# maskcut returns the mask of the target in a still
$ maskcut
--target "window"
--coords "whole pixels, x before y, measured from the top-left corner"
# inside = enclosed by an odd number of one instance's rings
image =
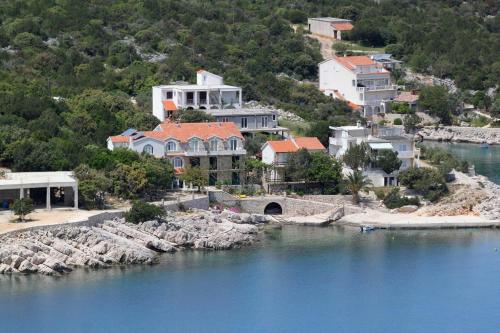
[[[363,100],[363,95],[361,92],[359,95],[359,99],[362,100]]]
[[[248,123],[247,125],[247,123],[248,121],[246,117],[242,118],[241,119],[241,128],[247,128]]]
[[[230,142],[230,150],[237,150],[238,144],[238,140],[236,139],[231,139]]]
[[[229,118],[227,117],[222,117],[222,122],[227,123],[225,122],[229,122]]]
[[[173,92],[171,91],[167,91],[166,94],[166,99],[169,100],[173,98]]]
[[[175,157],[172,161],[174,167],[176,168],[180,168],[184,166],[183,159],[179,157]]]
[[[355,80],[352,80],[352,85],[354,88],[355,84]]]
[[[148,144],[149,145],[145,145],[143,149],[143,152],[147,154],[153,154],[153,146]]]
[[[232,185],[240,185],[240,176],[238,172],[233,172],[232,175]]]
[[[275,121],[276,121],[276,115],[272,115],[272,120]]]
[[[263,128],[267,128],[268,126],[268,118],[269,117],[265,116],[261,118],[261,125]]]
[[[217,151],[218,149],[218,139],[211,139],[209,143],[209,149],[212,151]]]
[[[176,142],[172,141],[168,141],[167,144],[166,149],[167,147],[167,151],[175,151],[177,150],[177,146]]]
[[[239,169],[240,167],[240,156],[232,156],[232,169]]]
[[[195,157],[190,159],[190,163],[191,167],[200,167],[200,159],[199,157]]]
[[[209,164],[210,170],[217,170],[217,157],[213,157],[213,156],[209,158]]]
[[[199,151],[200,146],[199,144],[199,140],[195,139],[194,139],[189,142],[189,147],[191,151]]]

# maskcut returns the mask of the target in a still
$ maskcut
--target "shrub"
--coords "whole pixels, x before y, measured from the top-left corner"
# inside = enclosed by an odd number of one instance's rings
[[[403,122],[401,118],[396,118],[395,120],[394,118],[393,124],[396,125],[403,125]]]
[[[12,208],[11,208],[15,215],[19,216],[19,220],[23,222],[24,222],[26,215],[34,211],[33,201],[29,198],[22,198],[17,200],[13,203]]]
[[[443,174],[439,170],[428,168],[411,168],[399,173],[399,179],[401,184],[415,190],[425,198],[433,202],[436,201],[448,192],[447,186],[446,186]]]
[[[400,208],[401,207],[407,205],[417,205],[417,207],[420,203],[418,198],[414,198],[402,197],[399,192],[399,188],[394,188],[386,195],[383,201],[385,206],[390,209]]]
[[[161,218],[166,214],[163,208],[155,205],[140,201],[133,202],[132,208],[125,214],[125,221],[136,224],[144,222]]]

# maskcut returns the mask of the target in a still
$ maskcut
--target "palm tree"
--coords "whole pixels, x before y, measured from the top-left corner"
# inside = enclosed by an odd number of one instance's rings
[[[367,190],[373,185],[371,180],[366,177],[360,170],[355,170],[347,176],[346,181],[346,186],[348,190],[352,193],[352,200],[354,204],[358,204],[360,200],[359,192],[363,190]]]

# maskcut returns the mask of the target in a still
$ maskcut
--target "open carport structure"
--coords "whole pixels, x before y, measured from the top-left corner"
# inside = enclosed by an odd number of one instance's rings
[[[51,197],[55,197],[56,193],[66,206],[71,206],[78,209],[78,182],[72,171],[58,171],[56,172],[7,172],[0,179],[0,205],[4,202],[10,202],[18,198],[33,197],[36,193],[39,197],[41,192],[45,192],[45,203],[48,210],[52,209]]]

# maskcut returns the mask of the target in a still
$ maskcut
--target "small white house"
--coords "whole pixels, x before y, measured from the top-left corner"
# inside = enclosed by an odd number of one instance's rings
[[[273,166],[268,171],[266,176],[268,181],[279,181],[283,180],[283,176],[281,168],[284,168],[287,164],[290,155],[295,153],[301,149],[306,149],[310,152],[326,152],[326,149],[320,141],[315,137],[290,137],[290,139],[278,141],[267,141],[263,146],[261,150],[262,152],[262,162],[269,166]]]
[[[397,153],[398,157],[402,162],[400,170],[404,170],[413,167],[418,167],[419,156],[420,150],[415,147],[415,143],[413,137],[405,135],[403,129],[398,127],[380,127],[373,125],[369,128],[363,126],[359,123],[355,126],[330,127],[331,133],[329,140],[329,154],[340,160],[350,147],[364,143],[368,144],[374,156],[384,150],[391,150]],[[398,181],[398,171],[388,174],[379,168],[374,163],[364,171],[365,175],[370,178],[375,186],[384,186],[397,185]]]
[[[212,109],[241,108],[242,104],[242,88],[224,84],[223,77],[200,69],[197,73],[197,80],[196,84],[179,84],[155,86],[152,89],[152,101],[153,115],[163,122],[179,109]]]
[[[319,18],[308,18],[308,31],[313,34],[325,37],[329,37],[338,40],[342,40],[342,34],[349,31],[353,29],[352,20],[328,17],[321,17]]]
[[[336,57],[324,61],[319,64],[319,88],[325,95],[347,101],[352,108],[362,110],[365,117],[386,112],[386,104],[395,98],[397,93],[397,86],[391,82],[390,72],[367,56],[346,56],[344,57]]]

